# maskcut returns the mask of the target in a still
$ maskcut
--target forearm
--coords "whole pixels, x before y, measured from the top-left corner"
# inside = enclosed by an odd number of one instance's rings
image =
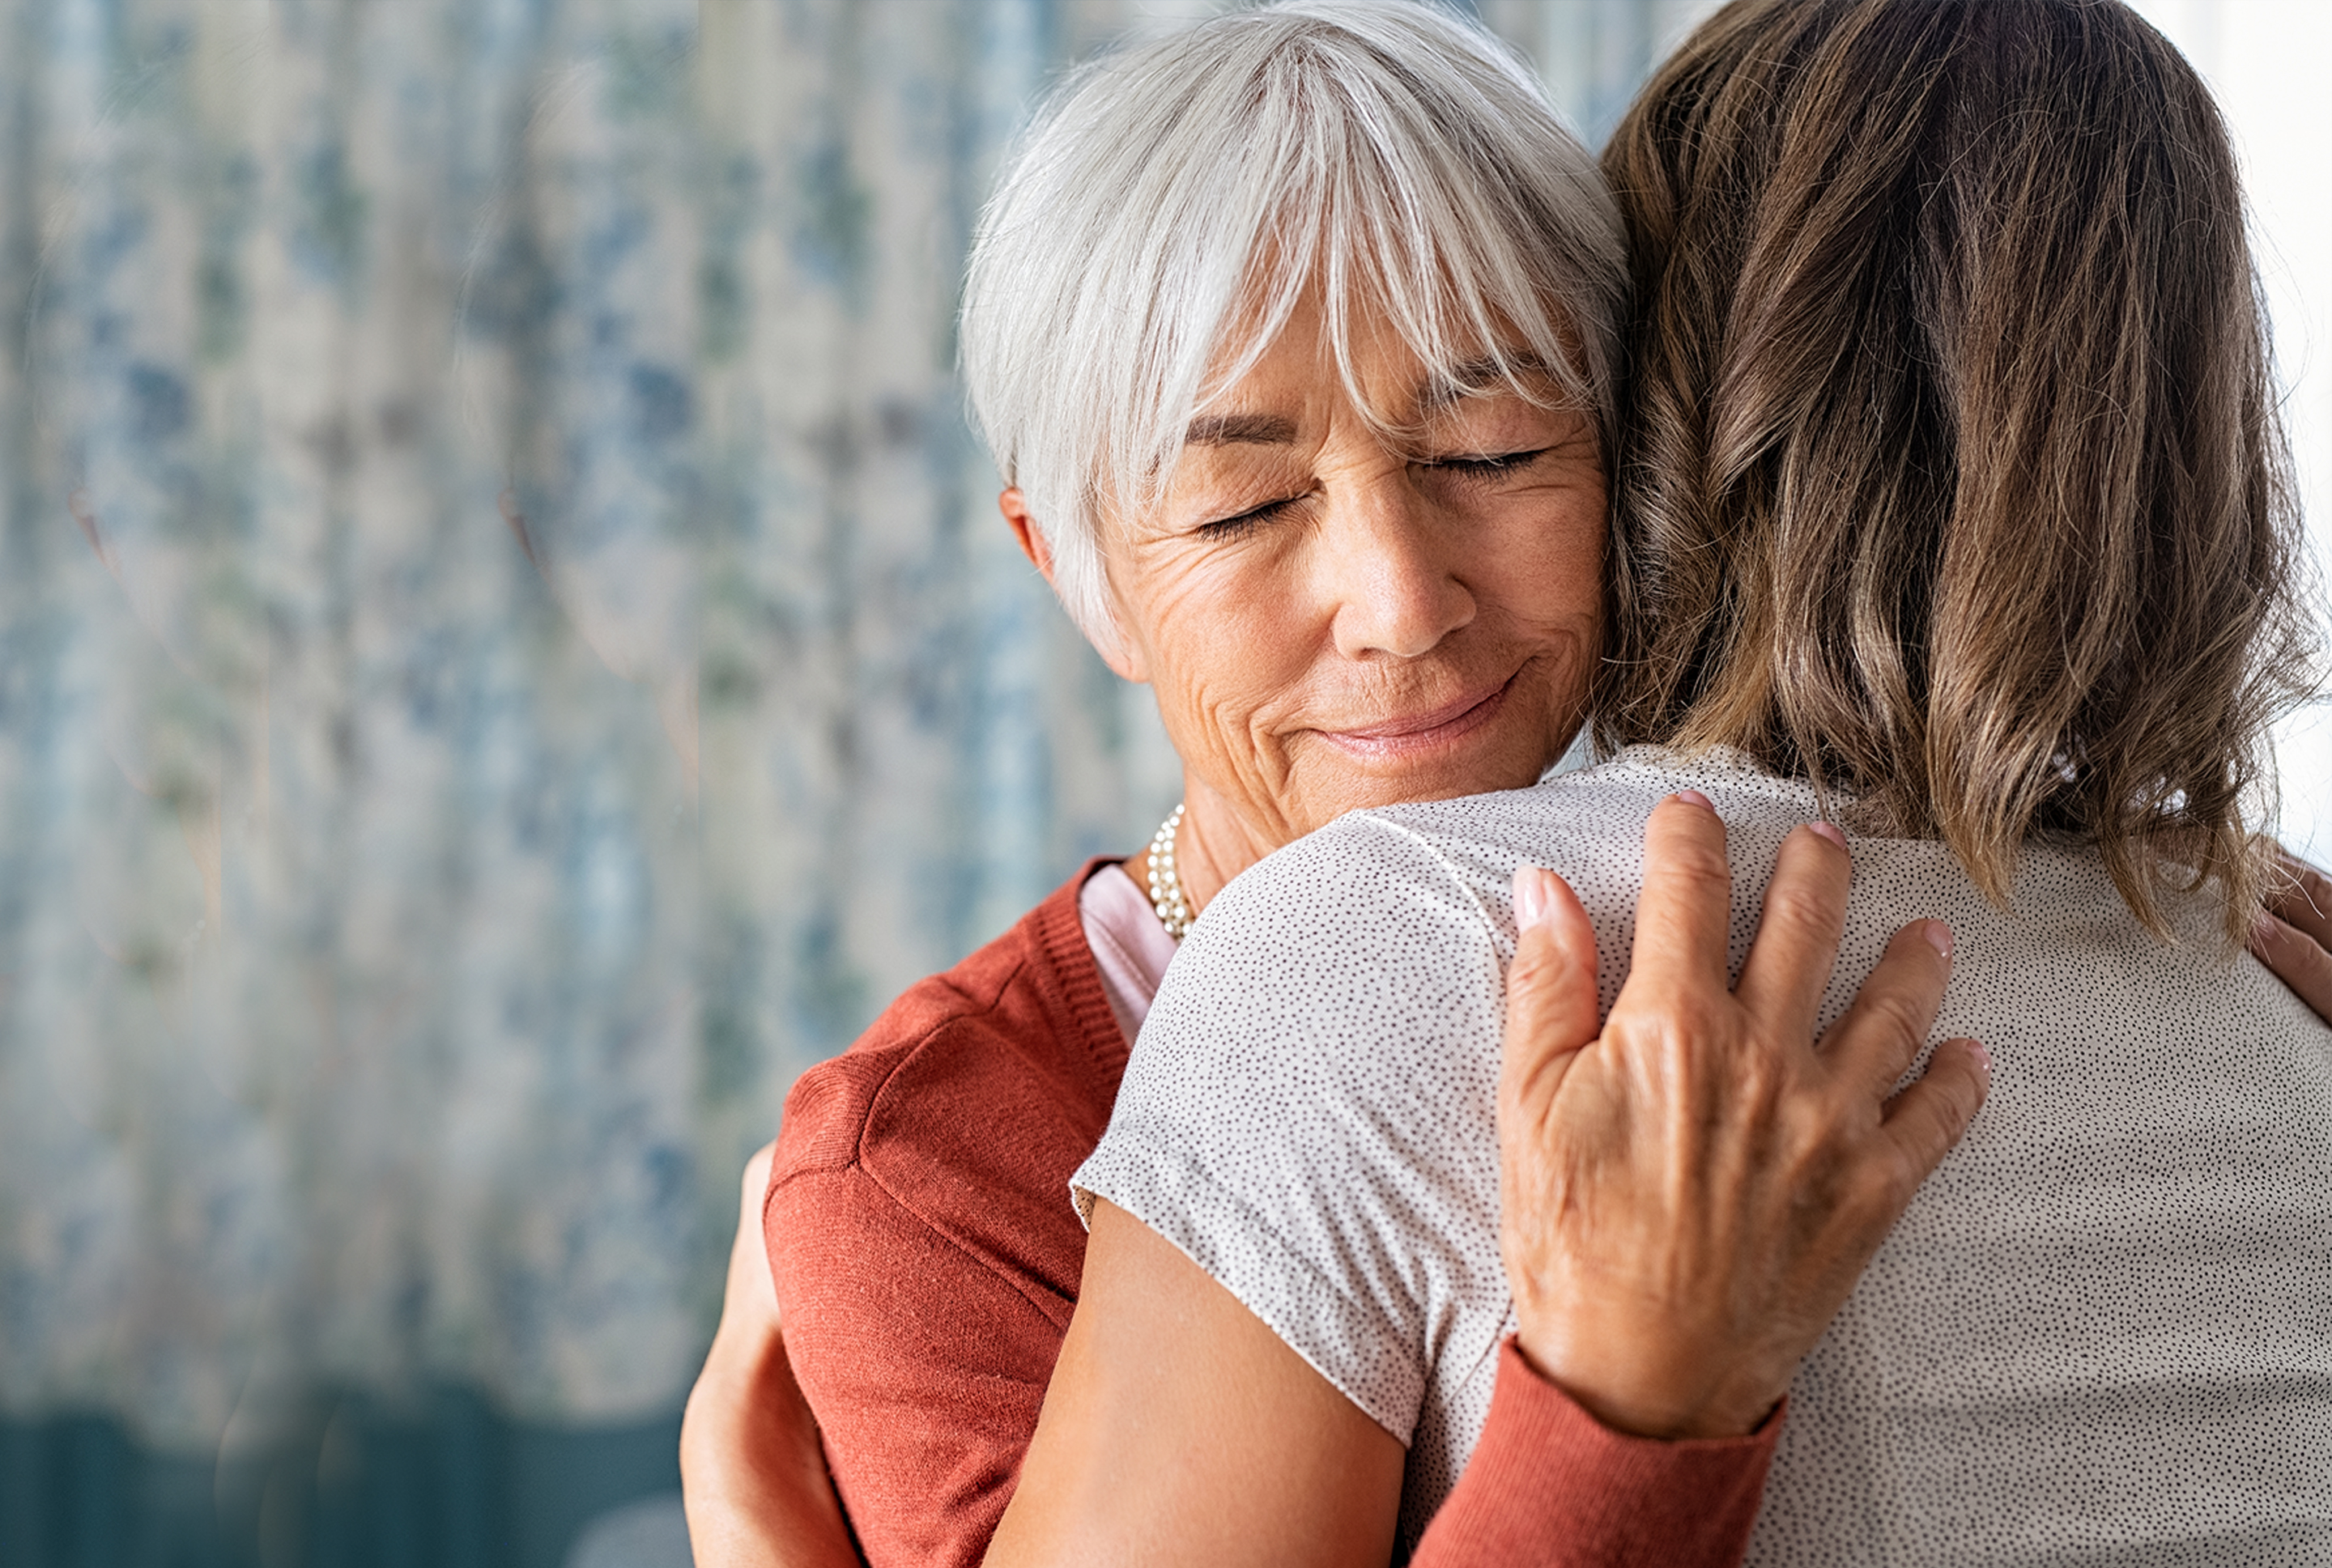
[[[859,1568],[860,1563],[828,1478],[813,1420],[787,1364],[782,1342],[772,1338],[756,1344],[732,1336],[717,1338],[684,1412],[680,1446],[684,1506],[697,1568]]]
[[[1750,1437],[1727,1440],[1663,1442],[1613,1431],[1529,1368],[1511,1341],[1503,1348],[1488,1421],[1467,1468],[1419,1544],[1412,1568],[1477,1568],[1488,1564],[1555,1568],[1639,1564],[1674,1568],[1735,1568],[1745,1554],[1782,1419],[1778,1411]]]
[[[1358,1409],[1194,1261],[1125,1212],[1104,1202],[1096,1204],[1080,1301],[1056,1368],[1018,1487],[985,1559],[985,1568],[1082,1568],[1085,1563],[1139,1562],[1159,1568],[1381,1568],[1393,1550],[1403,1459],[1400,1441]]]

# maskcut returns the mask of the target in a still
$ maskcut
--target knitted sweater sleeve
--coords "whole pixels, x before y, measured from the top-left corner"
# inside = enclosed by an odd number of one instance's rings
[[[1411,1568],[1732,1568],[1743,1562],[1782,1422],[1779,1410],[1754,1434],[1732,1440],[1659,1441],[1613,1432],[1529,1367],[1510,1338],[1501,1348],[1496,1384],[1484,1433],[1465,1471],[1419,1543]]]

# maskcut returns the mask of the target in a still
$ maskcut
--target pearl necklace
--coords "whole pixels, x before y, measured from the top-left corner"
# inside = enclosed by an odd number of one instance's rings
[[[1179,803],[1152,838],[1148,864],[1149,890],[1154,911],[1170,937],[1179,942],[1189,929],[1194,917],[1180,881],[1175,857],[1176,839],[1184,816],[1185,803]]]

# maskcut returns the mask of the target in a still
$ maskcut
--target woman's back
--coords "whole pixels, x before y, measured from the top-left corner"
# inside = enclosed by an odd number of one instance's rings
[[[1773,1563],[2332,1562],[2332,1034],[2250,958],[2228,959],[2215,897],[2167,901],[2176,945],[2145,931],[2095,853],[2029,848],[2008,909],[1991,902],[1938,841],[1858,839],[1854,900],[1828,1004],[1835,1012],[1904,922],[1940,917],[1955,931],[1954,976],[1933,1038],[1979,1037],[1993,1051],[1994,1083],[1983,1116],[1915,1202],[1797,1382],[1750,1561]],[[1224,894],[1191,935],[1136,1050],[1110,1132],[1077,1181],[1179,1243],[1375,1420],[1411,1444],[1403,1537],[1413,1542],[1479,1434],[1499,1341],[1514,1326],[1498,1248],[1495,1105],[1504,964],[1513,952],[1512,872],[1523,860],[1548,866],[1573,883],[1597,926],[1607,1006],[1625,974],[1645,815],[1668,792],[1698,787],[1725,818],[1735,873],[1733,961],[1746,949],[1775,850],[1789,830],[1819,813],[1812,789],[1723,758],[1683,765],[1640,748],[1603,767],[1505,795],[1357,814],[1266,860]]]
[[[1731,763],[1681,770],[1631,749],[1613,766],[1510,794],[1353,815],[1256,867],[1210,908],[1169,974],[1103,1143],[1079,1181],[1176,1242],[1410,1450],[1403,1526],[1412,1540],[1472,1445],[1510,1313],[1498,1243],[1497,1059],[1511,873],[1529,859],[1570,879],[1598,923],[1610,1004],[1639,889],[1641,832],[1656,800],[1688,784],[1712,796],[1734,835],[1736,965],[1781,839],[1820,810],[1818,778],[1864,832],[1834,1008],[1904,921],[1939,917],[1958,942],[1938,1035],[1980,1039],[1994,1062],[1990,1098],[1964,1145],[1928,1182],[1799,1380],[1752,1560],[1794,1563],[2332,1562],[2332,1039],[2236,947],[2270,879],[2257,830],[2276,714],[2311,689],[2316,641],[2233,154],[2206,87],[2166,41],[2115,0],[1734,0],[1700,26],[1647,86],[1603,156],[1630,235],[1635,312],[1617,442],[1595,730],[1609,750],[1651,742]]]

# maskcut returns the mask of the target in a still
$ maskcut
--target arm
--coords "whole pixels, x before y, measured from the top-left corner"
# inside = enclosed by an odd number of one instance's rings
[[[990,1547],[989,1563],[1129,1562],[1169,1540],[1172,1561],[1308,1564],[1382,1563],[1391,1558],[1405,1452],[1397,1439],[1366,1416],[1186,1255],[1120,1210],[1096,1203],[1085,1295],[1068,1335],[1017,1499]],[[1458,1568],[1466,1563],[1658,1563],[1666,1568],[1727,1568],[1738,1563],[1754,1523],[1779,1422],[1734,1441],[1663,1442],[1611,1430],[1533,1371],[1506,1346],[1488,1424],[1472,1463],[1412,1558],[1412,1568]]]
[[[1015,1497],[985,1560],[990,1564],[1172,1562],[1304,1565],[1387,1562],[1391,1550],[1404,1453],[1401,1443],[1347,1400],[1218,1282],[1141,1222],[1107,1203],[1095,1203],[1081,1295]]]
[[[722,1315],[705,1364],[684,1407],[680,1449],[684,1506],[694,1559],[701,1568],[857,1568],[859,1562],[827,1472],[817,1428],[788,1362],[762,1239],[760,1207],[774,1145],[766,1145],[749,1161],[743,1176],[740,1224],[731,1253]]]
[[[949,1568],[977,1563],[1002,1514],[1038,1415],[1063,1327],[998,1271],[934,1230],[862,1170],[853,1168],[792,1174],[772,1187],[765,1218],[798,1377],[821,1423],[834,1479],[869,1563]]]
[[[1654,1563],[1665,1568],[1734,1568],[1741,1563],[1758,1514],[1782,1417],[1777,1410],[1755,1431],[1737,1438],[1678,1440],[1652,1439],[1607,1427],[1531,1367],[1512,1338],[1501,1347],[1496,1385],[1483,1436],[1457,1486],[1426,1530],[1410,1568],[1456,1568],[1464,1564],[1572,1566]]]
[[[1818,1047],[1811,1027],[1843,922],[1849,858],[1803,829],[1786,844],[1738,992],[1726,989],[1725,937],[1729,899],[1721,827],[1704,803],[1671,798],[1649,825],[1633,972],[1608,1023],[1597,1025],[1593,937],[1574,899],[1544,889],[1515,974],[1500,1098],[1507,1257],[1526,1364],[1619,1433],[1682,1442],[1740,1438],[1763,1425],[1900,1209],[1964,1129],[1983,1095],[1983,1059],[1963,1044],[1940,1052],[1921,1084],[1888,1101],[1940,1003],[1947,961],[1921,927],[1898,936],[1845,1018]],[[1400,1484],[1398,1446],[1295,1356],[1168,1244],[1098,1209],[1083,1298],[1019,1489],[988,1561],[998,1565],[1131,1559],[1159,1563],[1383,1563],[1390,1551]],[[1501,1509],[1534,1510],[1529,1467],[1508,1468],[1496,1495],[1454,1494],[1419,1561],[1505,1561]],[[1591,1486],[1568,1490],[1577,1515],[1533,1520],[1524,1535],[1546,1563],[1645,1560]],[[1688,1542],[1665,1562],[1738,1562],[1753,1506],[1733,1537]]]

